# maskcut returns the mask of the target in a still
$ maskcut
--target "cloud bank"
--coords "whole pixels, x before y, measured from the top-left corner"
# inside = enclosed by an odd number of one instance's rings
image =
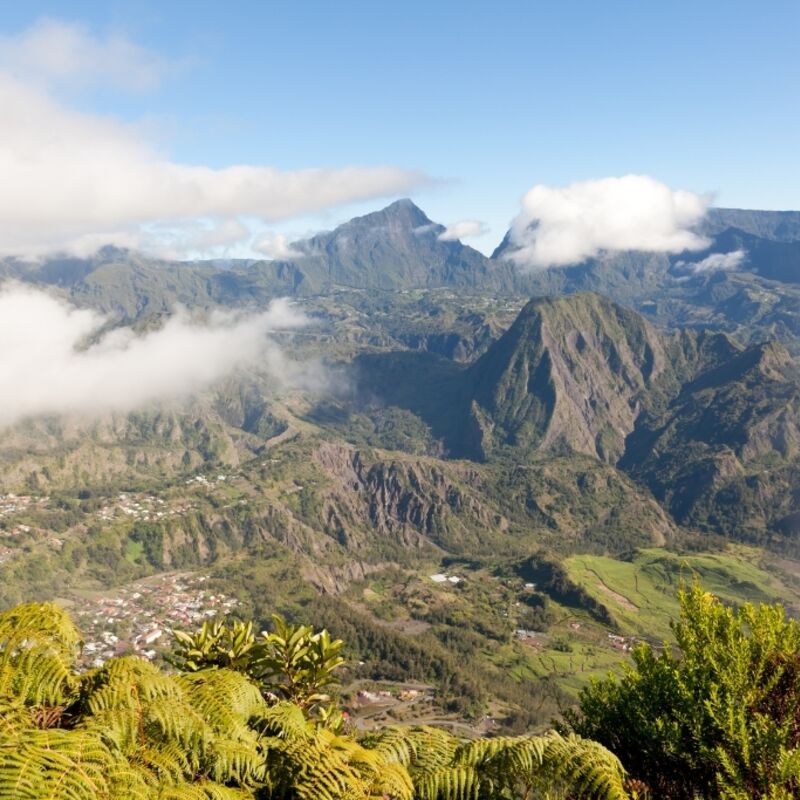
[[[160,329],[139,335],[128,329],[117,329],[103,335],[97,333],[105,320],[93,311],[77,309],[38,290],[14,284],[0,288],[0,427],[33,415],[78,413],[91,415],[111,411],[127,412],[158,401],[183,398],[208,387],[244,365],[258,365],[279,384],[298,382],[305,385],[313,379],[298,365],[288,360],[269,334],[292,329],[306,324],[307,320],[285,300],[275,300],[263,314],[244,316],[215,313],[203,324],[195,322],[184,312],[177,312]]]
[[[258,253],[271,260],[291,260],[302,256],[302,253],[292,248],[289,240],[286,235],[282,234],[269,233],[262,236],[253,244],[253,249]]]
[[[0,224],[0,255],[42,256],[56,251],[85,256],[104,244],[146,249],[159,255],[197,250],[191,227],[203,226],[212,250],[224,247],[236,225],[260,225],[326,210],[357,201],[404,194],[427,181],[420,173],[392,166],[350,166],[339,168],[284,170],[261,164],[241,164],[218,168],[176,162],[153,146],[140,127],[67,107],[52,94],[57,84],[104,83],[136,89],[154,88],[165,70],[157,57],[121,38],[96,39],[79,27],[45,20],[19,36],[0,40]],[[186,243],[174,231],[189,230]]]
[[[574,183],[562,188],[536,185],[523,197],[521,213],[511,222],[511,241],[517,248],[509,256],[521,266],[534,269],[578,263],[607,251],[638,250],[657,252],[678,252],[703,249],[710,243],[692,230],[705,216],[711,198],[686,191],[676,191],[648,176],[629,175]]]
[[[144,229],[139,236],[134,237],[130,247],[139,247],[162,258],[178,260],[190,254],[212,254],[219,257],[225,256],[231,248],[250,239],[252,233],[238,218],[220,221],[196,220],[174,223],[157,223]]]
[[[465,238],[479,236],[488,232],[488,228],[486,224],[477,220],[463,220],[448,225],[445,229],[437,238],[441,241],[455,241]]]
[[[93,87],[108,87],[137,92],[154,90],[171,67],[167,60],[116,33],[102,37],[93,35],[85,26],[43,17],[26,30],[11,36],[0,36],[0,69],[16,77],[49,85],[63,85],[82,88]]]
[[[740,249],[726,253],[719,253],[710,255],[698,262],[688,262],[683,260],[676,262],[675,266],[685,271],[695,274],[707,272],[731,270],[737,269],[745,262],[747,254],[745,250]]]

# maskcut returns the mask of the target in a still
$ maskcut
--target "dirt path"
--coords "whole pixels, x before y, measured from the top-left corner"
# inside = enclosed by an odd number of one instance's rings
[[[638,613],[639,608],[623,595],[617,592],[603,582],[599,575],[591,569],[592,574],[597,578],[597,588],[624,608],[629,611],[636,613]]]

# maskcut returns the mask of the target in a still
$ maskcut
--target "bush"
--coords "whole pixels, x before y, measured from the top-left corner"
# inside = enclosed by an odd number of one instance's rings
[[[567,717],[577,733],[598,740],[618,755],[632,775],[648,783],[658,797],[690,800],[696,797],[733,800],[787,800],[800,796],[800,625],[786,619],[782,606],[746,605],[735,612],[695,585],[690,591],[681,593],[681,617],[673,626],[680,656],[665,647],[660,654],[644,644],[633,652],[634,663],[622,677],[595,682],[580,694],[580,708]]]

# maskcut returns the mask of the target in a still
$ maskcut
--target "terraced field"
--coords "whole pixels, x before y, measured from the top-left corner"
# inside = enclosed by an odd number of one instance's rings
[[[678,555],[659,548],[644,549],[631,561],[620,561],[601,556],[587,555],[572,556],[565,561],[571,579],[609,609],[622,632],[658,642],[670,637],[669,621],[677,616],[678,606],[676,594],[681,586],[697,578],[705,588],[733,605],[748,602],[780,602],[793,607],[800,599],[799,589],[781,581],[763,562],[764,555],[755,548],[732,545],[725,552]]]

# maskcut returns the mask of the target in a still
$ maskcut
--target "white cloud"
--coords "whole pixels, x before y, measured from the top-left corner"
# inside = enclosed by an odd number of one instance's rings
[[[100,86],[135,91],[147,91],[156,88],[169,68],[168,62],[154,53],[132,42],[122,35],[114,34],[102,38],[93,35],[85,26],[44,17],[17,35],[0,37],[0,69],[28,81],[80,87]]]
[[[302,256],[302,253],[292,248],[291,244],[285,234],[267,233],[258,239],[252,246],[253,250],[269,259],[276,260],[290,260]]]
[[[519,248],[509,255],[522,266],[532,268],[573,264],[598,255],[606,251],[639,250],[658,252],[678,252],[705,248],[710,243],[693,231],[707,211],[711,198],[686,191],[676,191],[648,176],[628,175],[574,183],[562,188],[536,185],[523,198],[521,212],[511,224],[511,240]]]
[[[216,313],[201,324],[179,310],[160,329],[139,335],[126,328],[99,335],[104,319],[93,311],[77,309],[38,290],[9,283],[0,290],[0,425],[7,425],[32,415],[73,413],[94,414],[109,411],[128,411],[162,400],[185,397],[210,386],[244,364],[264,368],[277,384],[288,381],[308,384],[315,373],[288,360],[269,336],[271,332],[304,326],[306,319],[285,300],[275,300],[263,314],[244,316]]]
[[[232,226],[241,217],[264,223],[287,219],[357,201],[404,193],[426,180],[418,173],[391,166],[282,170],[268,166],[242,164],[219,169],[176,163],[155,149],[136,127],[65,107],[40,88],[0,70],[0,228],[0,255],[40,256],[57,251],[85,255],[103,243],[160,250],[154,235],[165,221],[178,228],[191,227],[196,219],[214,219],[216,226]],[[174,250],[179,241],[168,233],[163,246]]]
[[[726,253],[719,253],[710,255],[698,262],[687,262],[683,260],[676,262],[675,266],[696,274],[698,273],[723,270],[734,270],[740,266],[745,262],[747,254],[745,250],[740,249]]]
[[[217,257],[225,256],[233,246],[249,240],[251,236],[250,230],[238,219],[226,220],[194,220],[173,224],[157,224],[150,226],[137,238],[136,246],[164,259],[180,259],[189,254]]]
[[[443,232],[437,238],[442,241],[455,241],[464,238],[479,236],[488,232],[488,227],[482,222],[475,220],[463,220],[448,225]]]
[[[414,235],[421,236],[436,232],[442,229],[442,226],[436,223],[430,223],[426,224],[415,227],[412,231]]]

